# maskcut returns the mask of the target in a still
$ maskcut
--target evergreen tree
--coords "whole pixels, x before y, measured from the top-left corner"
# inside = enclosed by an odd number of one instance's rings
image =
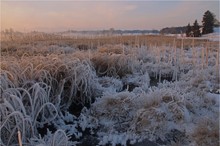
[[[193,33],[193,36],[196,37],[200,37],[201,35],[200,31],[200,27],[196,19],[193,25],[193,31],[192,29]]]
[[[202,34],[206,34],[214,32],[213,31],[214,23],[215,21],[215,17],[213,13],[212,14],[209,10],[204,13],[202,22],[203,24]]]
[[[190,25],[190,23],[189,23],[186,28],[186,36],[189,37],[192,35],[192,27]]]

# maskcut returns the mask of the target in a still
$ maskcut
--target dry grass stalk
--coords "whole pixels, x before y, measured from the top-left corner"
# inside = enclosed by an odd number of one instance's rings
[[[18,136],[19,146],[22,146],[22,142],[21,133],[18,129]]]

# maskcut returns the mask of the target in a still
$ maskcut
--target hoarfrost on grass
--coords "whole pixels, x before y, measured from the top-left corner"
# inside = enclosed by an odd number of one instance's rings
[[[122,45],[107,45],[99,48],[93,51],[79,50],[71,47],[63,46],[46,46],[37,51],[40,48],[32,48],[40,54],[37,56],[29,56],[27,53],[17,57],[3,56],[1,62],[0,90],[1,94],[0,103],[0,109],[2,124],[0,128],[1,134],[0,140],[2,145],[10,145],[19,143],[16,136],[17,130],[21,131],[22,135],[22,141],[24,144],[41,145],[76,145],[88,134],[95,136],[99,140],[98,145],[104,145],[108,144],[115,145],[119,144],[123,145],[132,144],[143,141],[147,139],[155,142],[159,140],[165,145],[169,145],[175,143],[179,143],[183,145],[200,145],[217,144],[219,133],[218,129],[219,111],[219,90],[218,63],[215,49],[209,52],[204,52],[204,48],[198,47],[182,50],[176,47],[174,42],[174,46],[168,46],[134,47]],[[79,116],[74,115],[70,108],[73,103],[77,103],[84,106],[81,110]],[[48,128],[46,135],[40,135],[38,128],[47,128],[45,125],[51,125],[54,129]],[[158,79],[157,86],[151,86],[151,79]],[[163,80],[163,78],[171,78],[171,81]],[[49,53],[42,55],[40,51]],[[208,135],[210,139],[203,137]],[[33,47],[29,45],[25,47]]]

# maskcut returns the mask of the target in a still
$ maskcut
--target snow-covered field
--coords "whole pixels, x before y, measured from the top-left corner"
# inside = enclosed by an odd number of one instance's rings
[[[47,45],[43,43],[33,46],[27,45],[33,52],[28,54],[24,52],[19,53],[23,55],[13,55],[7,54],[1,56],[1,60],[0,93],[1,91],[0,104],[1,121],[0,130],[0,145],[19,145],[19,140],[24,145],[52,146],[71,145],[132,145],[136,146],[141,145],[148,145],[157,146],[162,145],[211,146],[215,146],[219,145],[219,98],[220,92],[219,81],[219,47],[214,46],[206,42],[206,46],[200,46],[184,47],[184,43],[178,48],[174,41],[173,45],[166,45],[158,46],[154,45],[135,47],[127,45],[104,45],[92,50],[81,50],[64,45]],[[19,139],[18,132],[20,132],[20,140]],[[63,53],[58,52],[62,50]]]
[[[220,40],[220,27],[214,27],[214,32],[212,33],[207,34],[203,35],[201,36],[203,37],[197,37],[193,39],[198,39],[196,40],[201,39],[207,39],[207,40],[219,42]],[[178,34],[168,34],[168,36],[178,36],[176,37],[181,38],[182,36],[186,37],[184,35]],[[189,36],[188,38],[190,38]],[[191,38],[192,40],[192,37]]]
[[[220,41],[220,27],[216,27],[215,29],[214,27],[214,32],[206,35],[203,35],[202,38],[208,39],[212,41]]]

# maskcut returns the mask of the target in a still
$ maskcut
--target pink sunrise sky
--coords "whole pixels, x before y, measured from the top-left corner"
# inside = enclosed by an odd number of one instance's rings
[[[55,1],[50,0],[48,1],[40,1],[42,0],[34,1],[33,0],[19,1],[1,0],[1,28],[2,30],[10,28],[20,31],[29,31],[33,30],[42,31],[60,31],[72,29],[73,30],[99,30],[112,28],[119,29],[160,29],[164,27],[179,26],[183,26],[189,23],[193,24],[196,18],[200,24],[205,11],[209,10],[215,14],[219,21],[219,1],[186,1],[181,0],[171,1],[90,1],[75,1],[71,0],[61,1],[63,0]]]

